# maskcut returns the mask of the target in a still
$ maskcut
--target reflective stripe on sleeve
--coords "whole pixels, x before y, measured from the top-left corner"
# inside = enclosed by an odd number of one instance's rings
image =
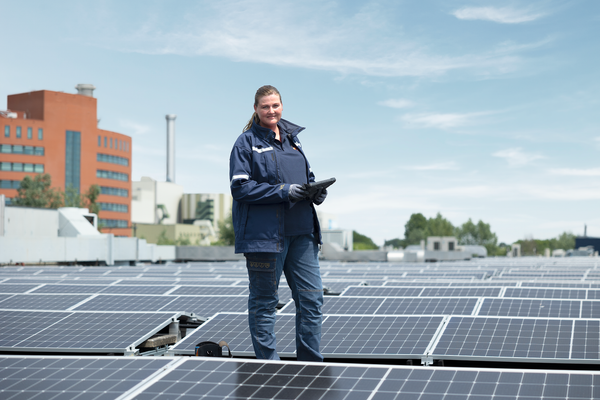
[[[235,175],[232,177],[231,184],[232,186],[233,184],[233,182],[237,179],[244,179],[248,180],[249,179],[249,175]]]

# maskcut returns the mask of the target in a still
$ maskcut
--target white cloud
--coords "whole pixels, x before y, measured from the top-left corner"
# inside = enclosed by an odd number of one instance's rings
[[[510,167],[517,167],[524,166],[538,159],[545,158],[538,154],[530,153],[526,153],[520,148],[510,148],[493,153],[492,156],[496,157],[503,158],[507,161]]]
[[[447,129],[456,128],[472,124],[476,118],[482,116],[490,114],[489,112],[481,112],[477,113],[427,113],[405,114],[400,118],[409,125],[422,128],[432,128]]]
[[[451,13],[457,18],[463,20],[483,20],[507,24],[513,24],[533,21],[546,15],[543,13],[526,10],[520,10],[508,7],[504,7],[500,8],[496,7],[464,7]]]
[[[143,135],[147,133],[151,130],[151,127],[147,125],[128,120],[120,120],[119,123],[122,128],[125,129],[127,134],[136,135]]]
[[[411,101],[404,99],[390,99],[377,103],[380,105],[392,108],[396,108],[398,109],[410,107],[414,105],[415,104]]]
[[[552,169],[548,171],[552,174],[563,176],[574,176],[593,177],[600,176],[600,168],[582,169],[558,168],[560,169]]]
[[[177,24],[160,25],[160,19],[151,18],[132,34],[121,34],[117,37],[109,31],[98,39],[105,47],[150,54],[175,54],[189,56],[197,55],[223,57],[239,62],[264,63],[310,69],[334,71],[338,73],[388,77],[407,76],[435,76],[458,70],[467,70],[487,75],[504,74],[515,70],[524,62],[519,53],[533,46],[537,47],[545,43],[522,45],[500,45],[485,52],[458,55],[436,54],[429,50],[430,44],[406,35],[394,18],[398,15],[380,7],[375,3],[369,3],[350,16],[340,11],[341,4],[320,1],[263,3],[255,0],[224,0],[187,13],[187,20]],[[264,20],[264,9],[268,7],[269,21],[268,28],[248,23]]]

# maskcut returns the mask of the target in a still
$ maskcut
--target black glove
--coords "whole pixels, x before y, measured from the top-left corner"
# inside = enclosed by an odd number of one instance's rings
[[[317,205],[318,205],[322,204],[325,200],[328,194],[327,189],[323,189],[319,190],[313,199],[313,203]]]
[[[296,202],[300,201],[304,199],[308,196],[308,191],[301,186],[303,185],[295,184],[291,184],[289,189],[289,193],[288,195],[291,202]]]

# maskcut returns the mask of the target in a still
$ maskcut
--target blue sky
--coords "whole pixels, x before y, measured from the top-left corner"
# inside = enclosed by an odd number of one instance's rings
[[[589,236],[600,236],[600,40],[600,1],[491,1],[447,0],[403,1],[125,1],[0,1],[0,35],[3,39],[0,66],[0,109],[6,109],[6,95],[44,89],[74,93],[76,83],[94,83],[101,128],[133,136],[133,180],[145,176],[165,180],[165,113],[177,114],[177,153],[176,180],[188,192],[228,192],[228,153],[252,112],[253,94],[260,85],[272,84],[282,92],[285,118],[307,128],[300,136],[317,178],[338,178],[321,210],[337,215],[339,227],[357,230],[382,244],[384,240],[402,236],[408,216],[419,211],[429,218],[439,212],[457,226],[470,219],[488,222],[501,241],[509,243],[526,237],[551,238],[566,230],[580,235],[587,223]]]

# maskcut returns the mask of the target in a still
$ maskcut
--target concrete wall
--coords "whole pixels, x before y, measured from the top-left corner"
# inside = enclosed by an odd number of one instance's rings
[[[241,260],[245,260],[243,254],[235,254],[234,250],[234,246],[178,246],[176,252],[176,257],[178,260],[193,261],[218,261]]]

